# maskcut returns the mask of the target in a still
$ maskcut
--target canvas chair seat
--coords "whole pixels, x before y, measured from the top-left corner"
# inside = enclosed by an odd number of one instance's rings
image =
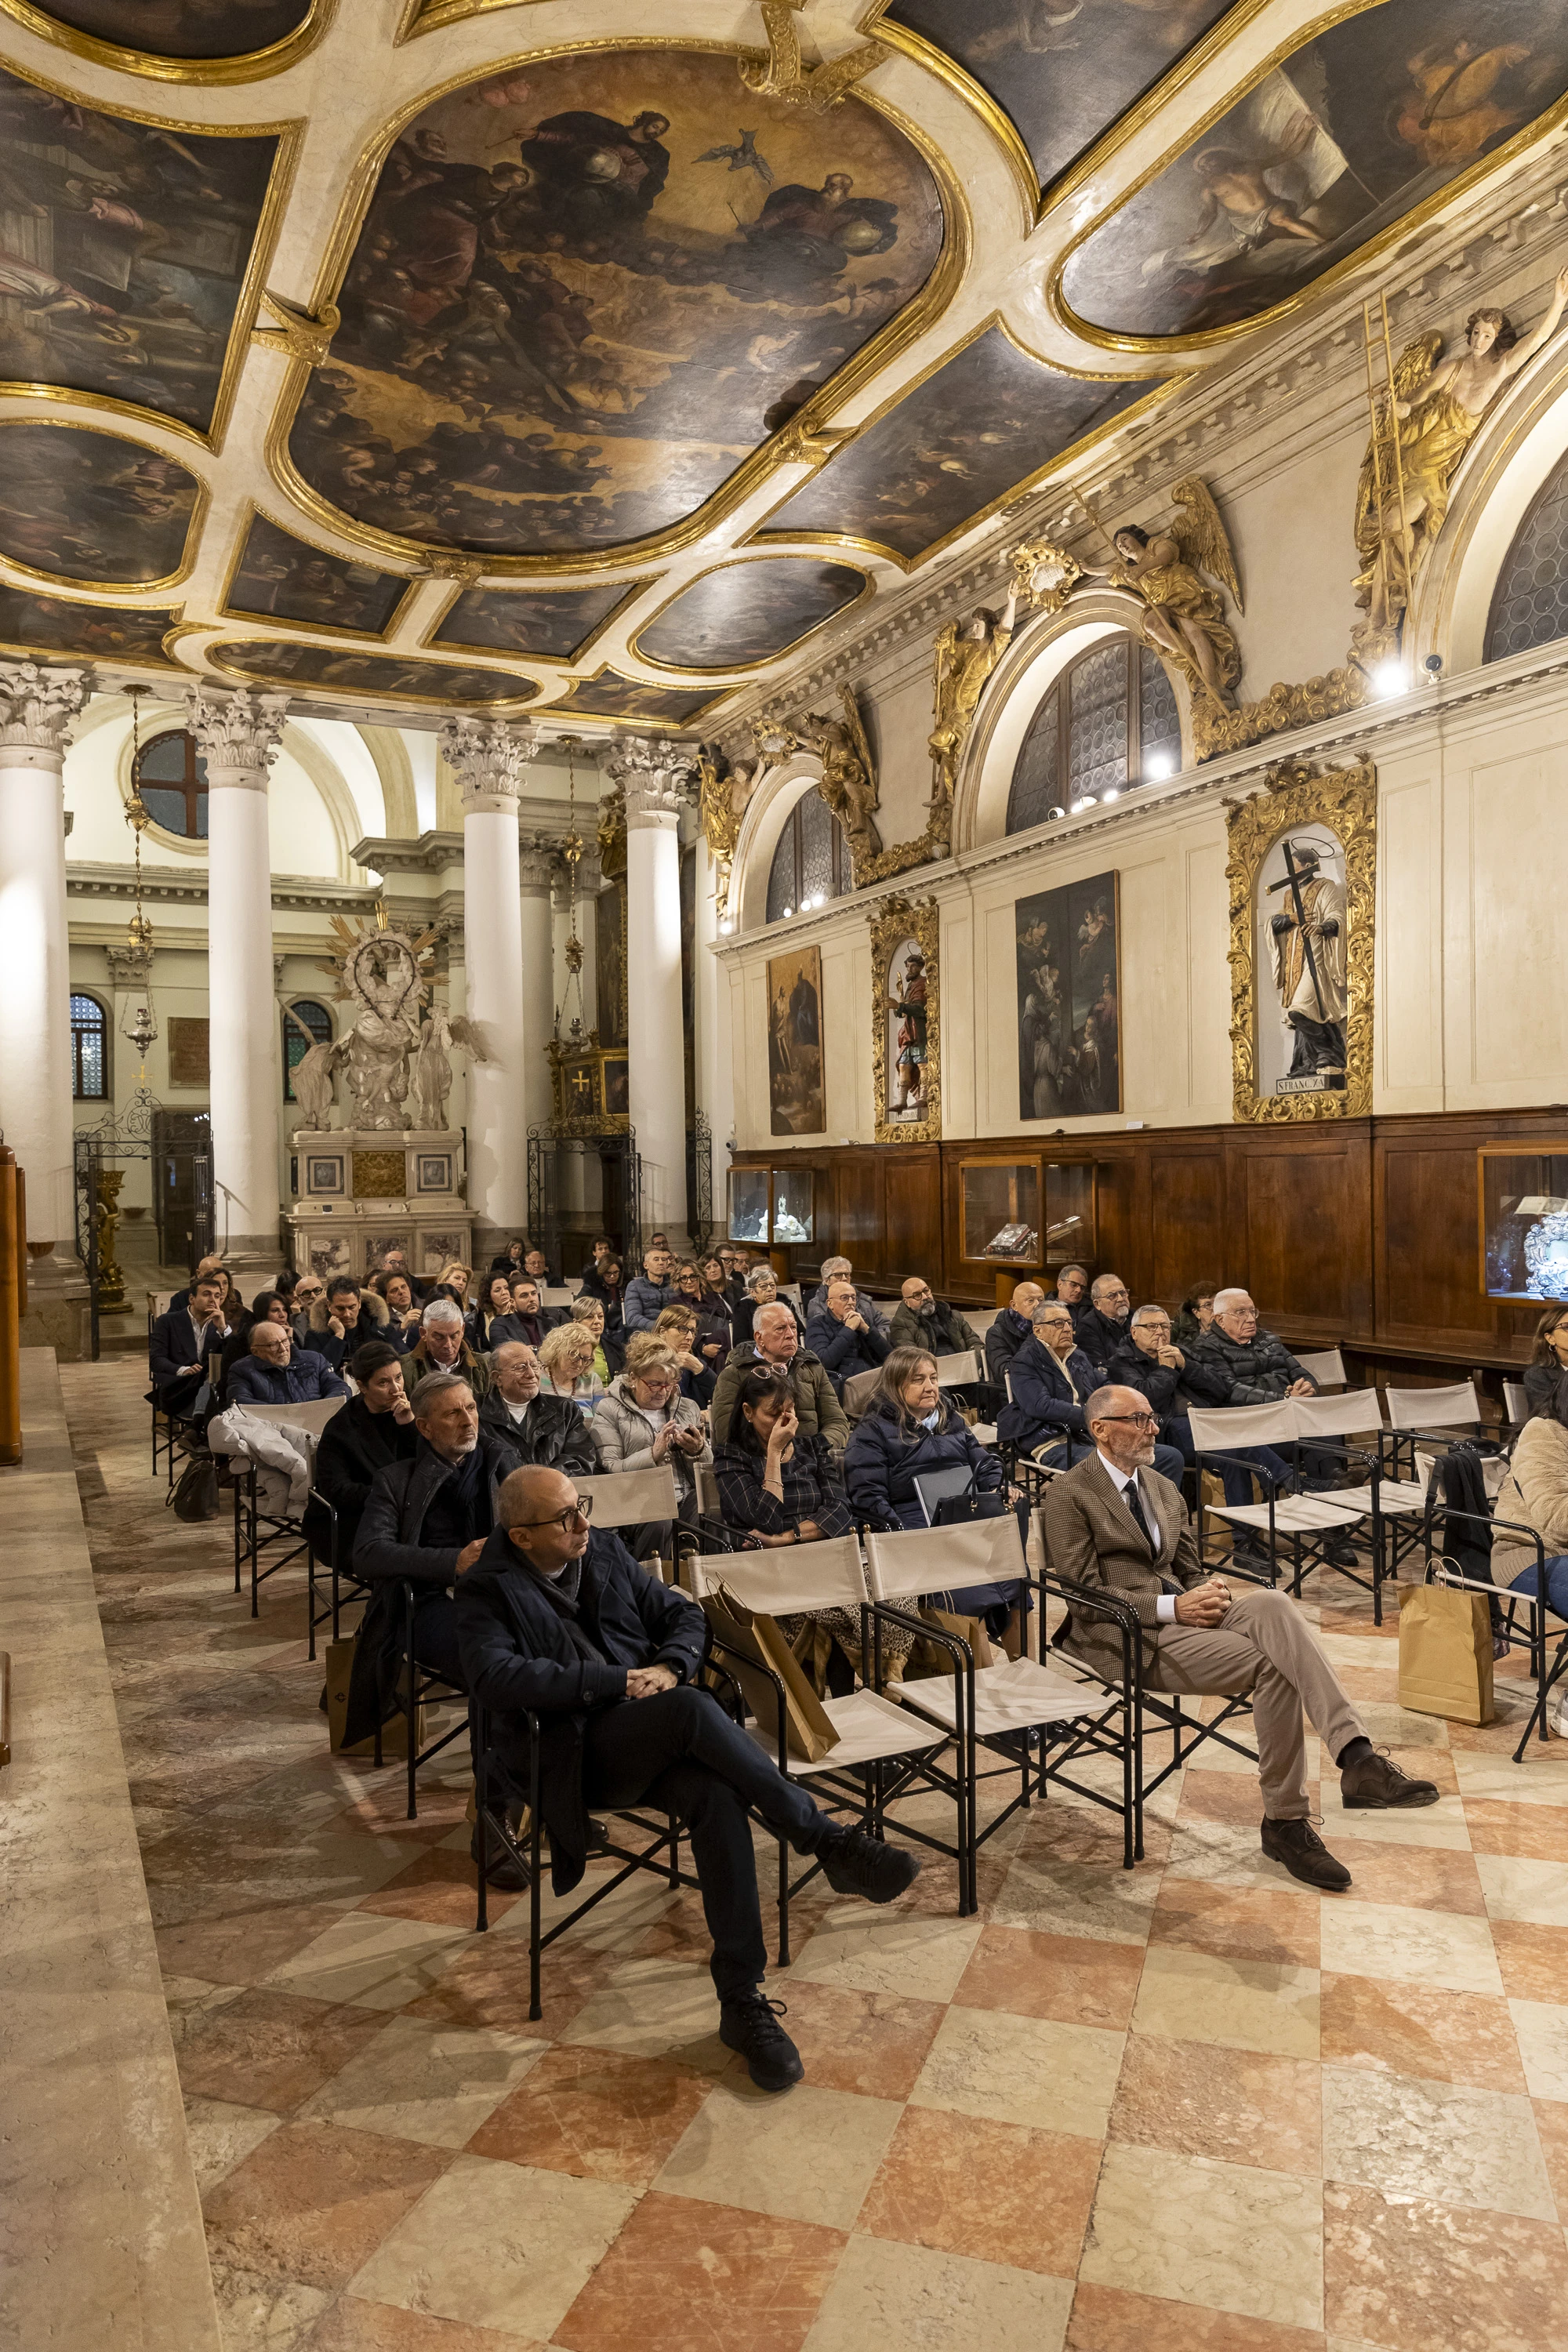
[[[939,1386],[958,1386],[977,1384],[983,1377],[979,1359],[974,1350],[963,1350],[954,1353],[938,1356],[935,1360]]]
[[[789,1755],[784,1768],[789,1778],[812,1779],[828,1772],[929,1751],[944,1744],[946,1735],[914,1724],[907,1711],[872,1691],[860,1688],[841,1697],[825,1699],[822,1703],[837,1736],[837,1744],[820,1759],[813,1761]],[[748,1727],[749,1736],[775,1764],[778,1760],[776,1738],[753,1720]]]
[[[975,1673],[975,1733],[980,1739],[1001,1737],[1046,1723],[1072,1721],[1081,1717],[1096,1685],[1056,1674],[1028,1657],[999,1663]],[[894,1686],[896,1696],[938,1717],[950,1731],[956,1727],[957,1678],[941,1675]]]
[[[646,1470],[597,1474],[574,1479],[580,1497],[593,1497],[592,1525],[603,1530],[674,1519],[678,1516],[679,1499],[672,1468],[666,1463]]]
[[[1423,1482],[1384,1477],[1379,1483],[1377,1501],[1382,1515],[1405,1517],[1420,1515],[1426,1507],[1426,1489]],[[1331,1499],[1338,1505],[1357,1505],[1369,1516],[1373,1507],[1373,1489],[1369,1486],[1336,1491]]]
[[[1370,1489],[1364,1504],[1357,1503],[1350,1494],[1336,1493],[1331,1496],[1280,1496],[1275,1500],[1271,1525],[1279,1535],[1318,1534],[1327,1530],[1356,1525],[1371,1512]],[[1267,1504],[1241,1506],[1207,1505],[1206,1516],[1268,1533],[1270,1524],[1270,1510]]]

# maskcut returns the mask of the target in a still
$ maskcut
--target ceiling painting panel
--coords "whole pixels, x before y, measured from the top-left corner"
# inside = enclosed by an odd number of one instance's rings
[[[632,681],[611,671],[575,685],[565,706],[575,712],[650,723],[682,724],[714,698],[710,689],[685,691]]]
[[[204,434],[214,426],[231,344],[242,357],[237,318],[280,143],[272,136],[216,137],[164,128],[88,109],[0,70],[0,375],[16,384],[51,387],[131,403]]]
[[[110,609],[25,592],[0,584],[0,644],[9,651],[52,654],[65,657],[178,667],[164,651],[163,638],[178,622],[175,609]]]
[[[275,687],[331,688],[343,694],[455,707],[512,703],[532,698],[539,690],[531,681],[494,671],[275,640],[223,643],[209,648],[205,658],[221,670]]]
[[[635,649],[639,656],[665,666],[683,669],[736,670],[777,657],[869,590],[864,573],[848,566],[800,558],[778,558],[731,565],[710,573],[681,591],[637,634]]]
[[[384,633],[412,583],[405,577],[387,573],[365,562],[335,556],[300,541],[259,514],[253,516],[223,609],[252,616],[296,622],[308,626],[374,635]]]
[[[575,589],[495,591],[479,589],[463,592],[447,613],[431,642],[436,646],[462,649],[487,650],[555,660],[573,660],[584,654],[617,611],[650,584],[645,580]]]
[[[26,421],[0,426],[0,554],[30,572],[101,587],[166,583],[182,572],[192,527],[204,498],[196,477],[172,458],[120,436],[69,425]]]
[[[1231,0],[893,0],[874,29],[902,27],[960,64],[1016,127],[1041,183],[1053,182],[1153,85],[1183,54],[1229,14],[1247,16],[1248,8],[1231,9]]]
[[[850,543],[882,550],[907,564],[921,560],[1156,387],[1149,380],[1089,380],[1067,374],[1027,356],[998,326],[991,326],[843,448],[768,518],[768,536],[838,536]]]
[[[46,32],[57,27],[86,36],[92,41],[157,58],[199,61],[251,56],[286,40],[310,20],[314,0],[6,0],[11,14]]]
[[[338,298],[343,322],[305,393],[289,445],[297,473],[331,509],[394,540],[504,558],[616,548],[684,523],[770,436],[928,287],[943,246],[944,222],[935,177],[913,142],[858,96],[823,114],[742,89],[731,53],[633,47],[539,60],[442,98],[405,129],[388,155]]]
[[[1384,0],[1297,48],[1261,79],[1070,254],[1060,279],[1065,302],[1078,322],[1123,344],[1200,335],[1238,326],[1290,299],[1446,192],[1457,179],[1552,109],[1568,94],[1568,0]]]

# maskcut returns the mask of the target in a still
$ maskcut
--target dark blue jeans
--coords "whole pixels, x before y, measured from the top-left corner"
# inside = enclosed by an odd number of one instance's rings
[[[1557,1617],[1568,1620],[1568,1556],[1549,1556],[1544,1562],[1547,1605]],[[1509,1589],[1532,1599],[1539,1597],[1539,1570],[1532,1565],[1513,1580]]]
[[[1292,1475],[1289,1465],[1274,1450],[1266,1446],[1228,1450],[1223,1457],[1196,1456],[1190,1424],[1185,1415],[1168,1418],[1164,1432],[1187,1465],[1194,1464],[1220,1476],[1227,1507],[1242,1507],[1253,1503],[1252,1475],[1254,1471],[1279,1488],[1289,1483]]]

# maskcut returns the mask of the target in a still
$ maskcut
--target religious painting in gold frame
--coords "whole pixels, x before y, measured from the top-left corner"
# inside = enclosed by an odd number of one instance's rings
[[[819,1134],[826,1129],[824,1077],[821,956],[816,945],[800,948],[770,959],[766,966],[768,1073],[772,1134],[776,1135]]]
[[[871,1032],[876,1140],[880,1141],[937,1141],[941,1133],[939,913],[934,898],[915,905],[895,893],[870,912],[872,979]]]
[[[1267,772],[1262,790],[1241,802],[1227,801],[1234,1108],[1237,1120],[1254,1123],[1308,1122],[1370,1115],[1372,1103],[1377,775],[1365,757],[1342,768],[1321,770],[1304,761],[1282,762]]]

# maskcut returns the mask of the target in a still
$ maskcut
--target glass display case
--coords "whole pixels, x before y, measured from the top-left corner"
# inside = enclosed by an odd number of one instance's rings
[[[1040,1245],[1040,1167],[1038,1161],[963,1161],[960,1166],[961,1254],[965,1260],[1000,1266],[1038,1268],[1042,1263]]]
[[[1096,1168],[1089,1163],[1047,1163],[1045,1171],[1046,1211],[1044,1264],[1049,1267],[1079,1258],[1093,1263],[1097,1244],[1097,1213]]]
[[[1478,1154],[1479,1242],[1482,1292],[1488,1297],[1568,1303],[1568,1146],[1560,1150],[1521,1149],[1512,1145],[1480,1146]]]
[[[759,1245],[785,1247],[811,1243],[815,1238],[813,1171],[797,1169],[731,1168],[729,1172],[729,1240]]]

